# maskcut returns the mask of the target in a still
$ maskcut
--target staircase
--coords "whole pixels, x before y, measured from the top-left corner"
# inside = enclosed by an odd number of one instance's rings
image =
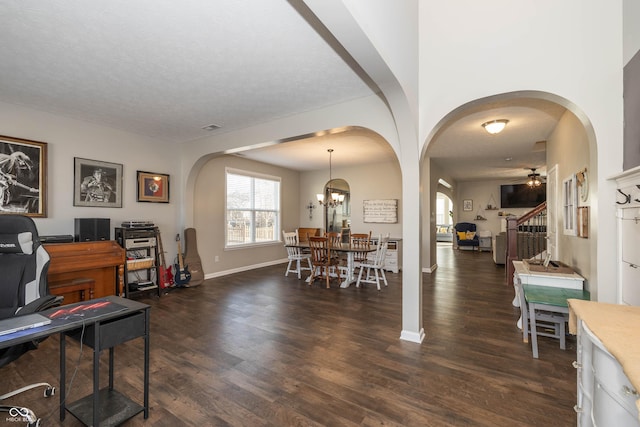
[[[507,224],[506,249],[506,276],[508,286],[513,286],[513,279],[514,267],[512,261],[533,258],[537,258],[543,261],[546,252],[547,244],[547,204],[544,202],[532,210],[519,218],[515,217],[507,217]]]

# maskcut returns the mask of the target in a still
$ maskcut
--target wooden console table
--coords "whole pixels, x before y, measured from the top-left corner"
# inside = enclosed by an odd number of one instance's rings
[[[93,242],[58,243],[43,244],[51,259],[48,274],[48,280],[51,294],[64,295],[66,304],[80,301],[82,290],[69,285],[80,283],[93,283],[93,297],[98,298],[111,295],[121,295],[122,289],[122,280],[124,272],[125,252],[123,248],[114,241],[97,241]]]

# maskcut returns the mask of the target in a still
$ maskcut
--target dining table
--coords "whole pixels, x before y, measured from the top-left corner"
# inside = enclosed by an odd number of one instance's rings
[[[356,282],[357,278],[355,275],[355,254],[366,252],[366,253],[375,252],[377,248],[376,245],[361,246],[363,245],[356,246],[349,243],[335,243],[330,245],[330,251],[347,254],[347,268],[346,266],[347,273],[346,277],[341,283],[340,288],[348,288],[352,283]],[[287,247],[295,247],[305,249],[311,248],[308,242],[300,242],[297,244],[284,245]],[[311,275],[305,280],[310,282]]]

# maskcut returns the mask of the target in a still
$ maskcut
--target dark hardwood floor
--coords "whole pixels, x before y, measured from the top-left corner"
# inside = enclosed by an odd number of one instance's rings
[[[504,286],[504,268],[495,266],[490,253],[462,252],[445,245],[438,248],[439,268],[432,274],[424,274],[423,315],[426,338],[422,344],[401,341],[401,275],[388,273],[389,287],[379,292],[371,284],[363,289],[340,289],[334,281],[330,290],[318,281],[312,288],[294,275],[284,278],[285,264],[208,280],[200,287],[176,290],[159,299],[144,300],[152,305],[150,419],[137,416],[126,425],[263,426],[570,426],[575,424],[576,374],[570,363],[575,359],[575,340],[571,337],[564,352],[555,340],[540,337],[540,360],[532,359],[530,346],[522,342],[520,331],[514,326],[520,311],[512,306],[513,290]],[[0,393],[31,382],[46,381],[58,384],[58,337],[51,337],[35,350],[0,371]],[[142,342],[138,339],[116,348],[116,388],[128,395],[141,397]],[[80,424],[70,414],[62,424],[58,419],[58,398],[43,399],[40,391],[32,391],[4,402],[30,405],[43,420],[43,426],[75,426]],[[91,350],[85,350],[72,386],[70,402],[89,393],[91,389]],[[79,353],[78,346],[72,342],[68,354],[69,377]],[[102,354],[102,384],[107,384],[107,356]],[[13,425],[0,414],[0,425]]]

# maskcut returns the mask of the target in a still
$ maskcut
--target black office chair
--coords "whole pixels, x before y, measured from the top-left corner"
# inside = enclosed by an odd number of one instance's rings
[[[35,222],[29,217],[18,215],[4,215],[0,216],[0,285],[0,319],[4,319],[36,312],[59,305],[63,298],[50,295],[48,291],[47,276],[50,257],[40,242]],[[17,345],[0,350],[0,367],[7,365],[28,351],[37,348],[38,342],[33,341]],[[10,416],[25,419],[29,426],[38,426],[40,421],[30,409],[18,406],[0,405],[0,412],[8,412]],[[19,389],[0,396],[0,402],[22,392],[38,387],[45,387],[44,397],[51,397],[55,392],[55,388],[47,383],[37,383]]]

